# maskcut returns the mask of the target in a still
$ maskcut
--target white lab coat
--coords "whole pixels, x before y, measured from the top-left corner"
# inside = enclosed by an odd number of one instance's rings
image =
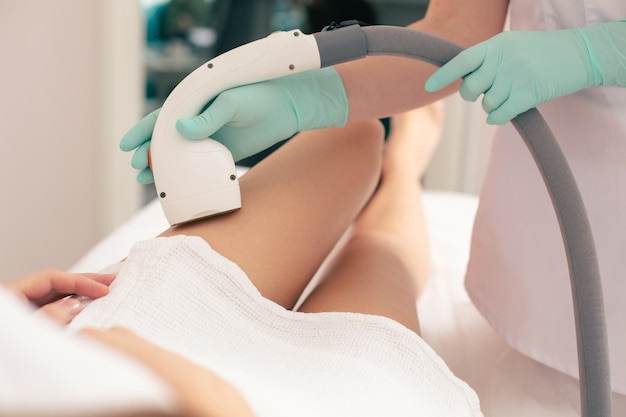
[[[514,348],[540,362],[573,376],[578,377],[577,355],[570,281],[560,231],[547,192],[534,162],[515,129],[509,124],[498,129],[475,223],[465,286],[473,302],[491,324]],[[615,392],[626,393],[626,88],[612,87],[598,87],[555,100],[539,107],[566,155],[577,180],[587,207],[596,243],[603,283],[610,349],[612,387]],[[510,24],[512,30],[550,30],[588,26],[595,23],[626,19],[626,0],[510,0]]]

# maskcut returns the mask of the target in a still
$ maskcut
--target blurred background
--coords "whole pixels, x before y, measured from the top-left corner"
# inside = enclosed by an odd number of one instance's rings
[[[0,190],[4,203],[0,209],[4,226],[0,238],[0,250],[3,265],[0,280],[8,280],[47,267],[66,269],[100,240],[129,218],[154,197],[154,187],[137,185],[129,155],[119,151],[118,144],[123,134],[145,114],[159,107],[175,85],[190,72],[212,57],[249,41],[266,36],[273,31],[299,28],[308,33],[319,31],[330,22],[354,19],[373,24],[405,25],[421,18],[428,6],[426,0],[56,0],[0,0],[0,85],[3,99],[0,103],[0,139],[4,149],[0,153]],[[479,105],[464,103],[456,96],[445,99],[446,119],[443,138],[425,180],[427,189],[477,194],[480,190],[493,132],[484,122],[485,117]],[[253,158],[245,163],[252,165],[256,162]]]

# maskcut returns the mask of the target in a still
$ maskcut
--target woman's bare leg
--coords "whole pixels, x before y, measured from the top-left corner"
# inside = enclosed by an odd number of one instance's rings
[[[177,234],[195,235],[204,238],[214,249],[240,266],[263,295],[287,308],[292,308],[308,282],[333,246],[369,200],[379,180],[383,139],[383,127],[378,121],[351,124],[341,129],[328,129],[301,133],[241,177],[242,208],[238,211],[171,228],[163,234],[169,236]]]
[[[430,257],[421,201],[422,190],[421,180],[440,135],[442,112],[441,104],[437,103],[392,118],[391,132],[386,146],[380,186],[371,200],[354,224],[352,235],[331,265],[319,284],[302,304],[300,310],[306,312],[335,311],[348,311],[382,315],[393,319],[419,333],[419,322],[416,309],[416,300],[425,285],[429,270]]]

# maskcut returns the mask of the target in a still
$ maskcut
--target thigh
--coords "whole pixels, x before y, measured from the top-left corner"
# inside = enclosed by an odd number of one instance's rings
[[[393,319],[419,334],[420,330],[416,302],[417,287],[415,279],[405,263],[397,253],[403,249],[397,246],[403,243],[393,235],[383,232],[359,233],[349,239],[325,272],[319,284],[303,302],[298,310],[305,312],[320,312],[337,311],[379,315]]]
[[[175,227],[165,232],[164,235],[183,234],[201,236],[216,250],[239,265],[263,295],[287,308],[292,308],[304,288],[332,247],[369,199],[379,178],[383,138],[383,130],[380,123],[373,121],[352,124],[340,129],[326,129],[301,133],[247,172],[240,180],[243,207],[238,211]]]

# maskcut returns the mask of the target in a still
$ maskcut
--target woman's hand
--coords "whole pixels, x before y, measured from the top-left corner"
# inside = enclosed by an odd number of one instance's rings
[[[116,276],[112,274],[97,274],[91,273],[79,274],[69,273],[50,269],[30,274],[4,284],[5,288],[12,292],[17,296],[39,307],[40,312],[63,324],[69,323],[82,309],[82,305],[78,299],[67,296],[77,295],[95,299],[107,295],[109,291],[109,286]]]
[[[254,415],[244,399],[234,387],[208,370],[197,365],[176,354],[156,346],[127,329],[119,327],[115,327],[107,330],[89,329],[82,329],[80,334],[93,338],[104,344],[129,356],[149,368],[169,384],[179,398],[181,412],[187,417],[253,417]]]

